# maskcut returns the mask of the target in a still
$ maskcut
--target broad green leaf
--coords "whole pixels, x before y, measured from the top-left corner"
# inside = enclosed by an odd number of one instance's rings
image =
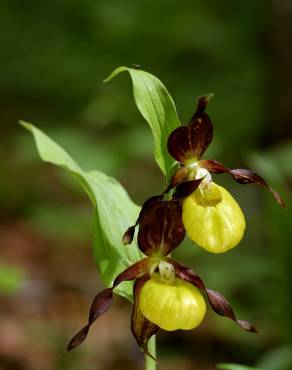
[[[218,369],[227,370],[260,370],[262,369],[252,367],[248,367],[243,365],[233,364],[218,364],[217,367]]]
[[[132,246],[122,246],[122,236],[126,229],[136,221],[140,208],[132,202],[125,190],[114,178],[109,177],[103,173],[96,171],[83,171],[77,163],[71,158],[67,152],[35,126],[25,122],[19,122],[33,134],[40,156],[44,161],[52,163],[65,169],[77,179],[88,195],[94,207],[94,232],[95,236],[94,249],[94,253],[101,277],[107,287],[111,286],[112,283],[117,274],[138,260],[142,258],[142,253],[138,250],[137,245],[133,242]],[[122,283],[114,292],[132,300],[132,284],[128,283]]]
[[[158,78],[151,74],[142,70],[123,67],[119,67],[111,73],[111,75],[104,81],[106,82],[110,80],[120,73],[125,71],[129,71],[133,84],[133,91],[136,104],[140,112],[151,128],[154,139],[154,155],[157,163],[164,174],[169,179],[174,161],[167,151],[167,140],[170,133],[180,125],[176,110],[175,105],[170,95],[165,87]]]

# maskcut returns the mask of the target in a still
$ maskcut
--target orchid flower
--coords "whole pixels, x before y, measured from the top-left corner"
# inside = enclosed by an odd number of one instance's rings
[[[139,347],[147,354],[152,357],[147,348],[148,341],[160,328],[169,331],[180,329],[189,330],[198,326],[204,318],[206,310],[205,295],[211,307],[217,314],[230,318],[247,331],[256,332],[255,327],[246,321],[238,320],[226,299],[219,293],[207,288],[201,278],[193,271],[168,256],[182,242],[185,236],[185,230],[181,215],[182,211],[180,199],[166,201],[158,197],[153,197],[144,204],[139,217],[139,229],[137,237],[139,249],[145,254],[144,258],[127,268],[116,277],[111,287],[104,290],[95,297],[91,306],[87,324],[72,338],[67,348],[67,351],[77,347],[84,341],[92,324],[95,320],[109,309],[112,301],[114,288],[124,281],[135,281],[133,291],[134,301],[131,322],[131,329]]]
[[[217,161],[201,159],[213,138],[213,126],[209,116],[205,111],[211,95],[199,98],[196,111],[189,123],[176,129],[170,134],[167,144],[168,150],[172,157],[180,164],[172,177],[168,191],[173,188],[183,186],[184,198],[182,206],[182,218],[187,234],[196,244],[212,253],[222,253],[236,246],[242,239],[246,225],[244,216],[237,202],[226,189],[216,184],[213,180],[211,174],[228,173],[240,184],[255,183],[268,189],[280,205],[284,207],[284,203],[277,192],[266,184],[264,179],[254,171],[245,169],[228,169]],[[201,179],[201,183],[192,190],[193,183],[189,181]]]

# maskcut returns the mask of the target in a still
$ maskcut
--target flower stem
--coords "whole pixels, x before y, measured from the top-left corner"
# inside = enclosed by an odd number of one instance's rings
[[[148,349],[150,353],[153,357],[156,357],[156,337],[154,334],[150,339],[148,343]],[[152,358],[147,355],[145,355],[145,370],[156,370],[156,363]]]

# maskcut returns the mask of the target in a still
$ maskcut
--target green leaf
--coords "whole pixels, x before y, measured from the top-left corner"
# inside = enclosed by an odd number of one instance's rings
[[[136,221],[140,208],[132,202],[124,188],[113,178],[109,177],[103,173],[96,171],[83,171],[77,163],[71,158],[67,152],[40,130],[31,124],[21,121],[20,123],[33,134],[40,157],[45,161],[61,167],[65,169],[77,179],[88,195],[94,207],[94,232],[95,236],[94,247],[94,253],[101,277],[107,287],[110,287],[116,275],[129,266],[143,257],[142,253],[138,250],[137,245],[133,242],[132,246],[122,246],[122,236],[126,229]],[[116,288],[115,292],[131,300],[132,300],[132,283],[124,283]]]
[[[260,370],[262,369],[252,367],[248,367],[243,365],[233,364],[218,364],[217,367],[218,369],[227,370]]]
[[[169,179],[174,161],[167,151],[167,140],[170,133],[180,125],[176,110],[175,105],[170,95],[165,87],[158,78],[151,74],[142,70],[123,67],[119,67],[111,73],[111,75],[104,81],[107,82],[123,71],[129,71],[133,84],[133,91],[136,104],[140,112],[151,128],[154,139],[154,155],[157,163],[162,171],[167,177]]]
[[[291,370],[292,366],[292,346],[291,344],[287,344],[271,350],[263,355],[259,362],[259,367],[260,365],[262,369],[269,370]]]

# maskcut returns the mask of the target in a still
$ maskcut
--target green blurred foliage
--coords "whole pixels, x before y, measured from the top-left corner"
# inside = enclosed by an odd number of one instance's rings
[[[15,267],[4,262],[3,263],[0,259],[0,295],[9,295],[17,293],[21,288],[25,282],[25,274],[22,268],[18,267]]]
[[[233,364],[220,364],[216,367],[219,369],[226,370],[260,370],[259,368],[249,367],[241,365]]]

